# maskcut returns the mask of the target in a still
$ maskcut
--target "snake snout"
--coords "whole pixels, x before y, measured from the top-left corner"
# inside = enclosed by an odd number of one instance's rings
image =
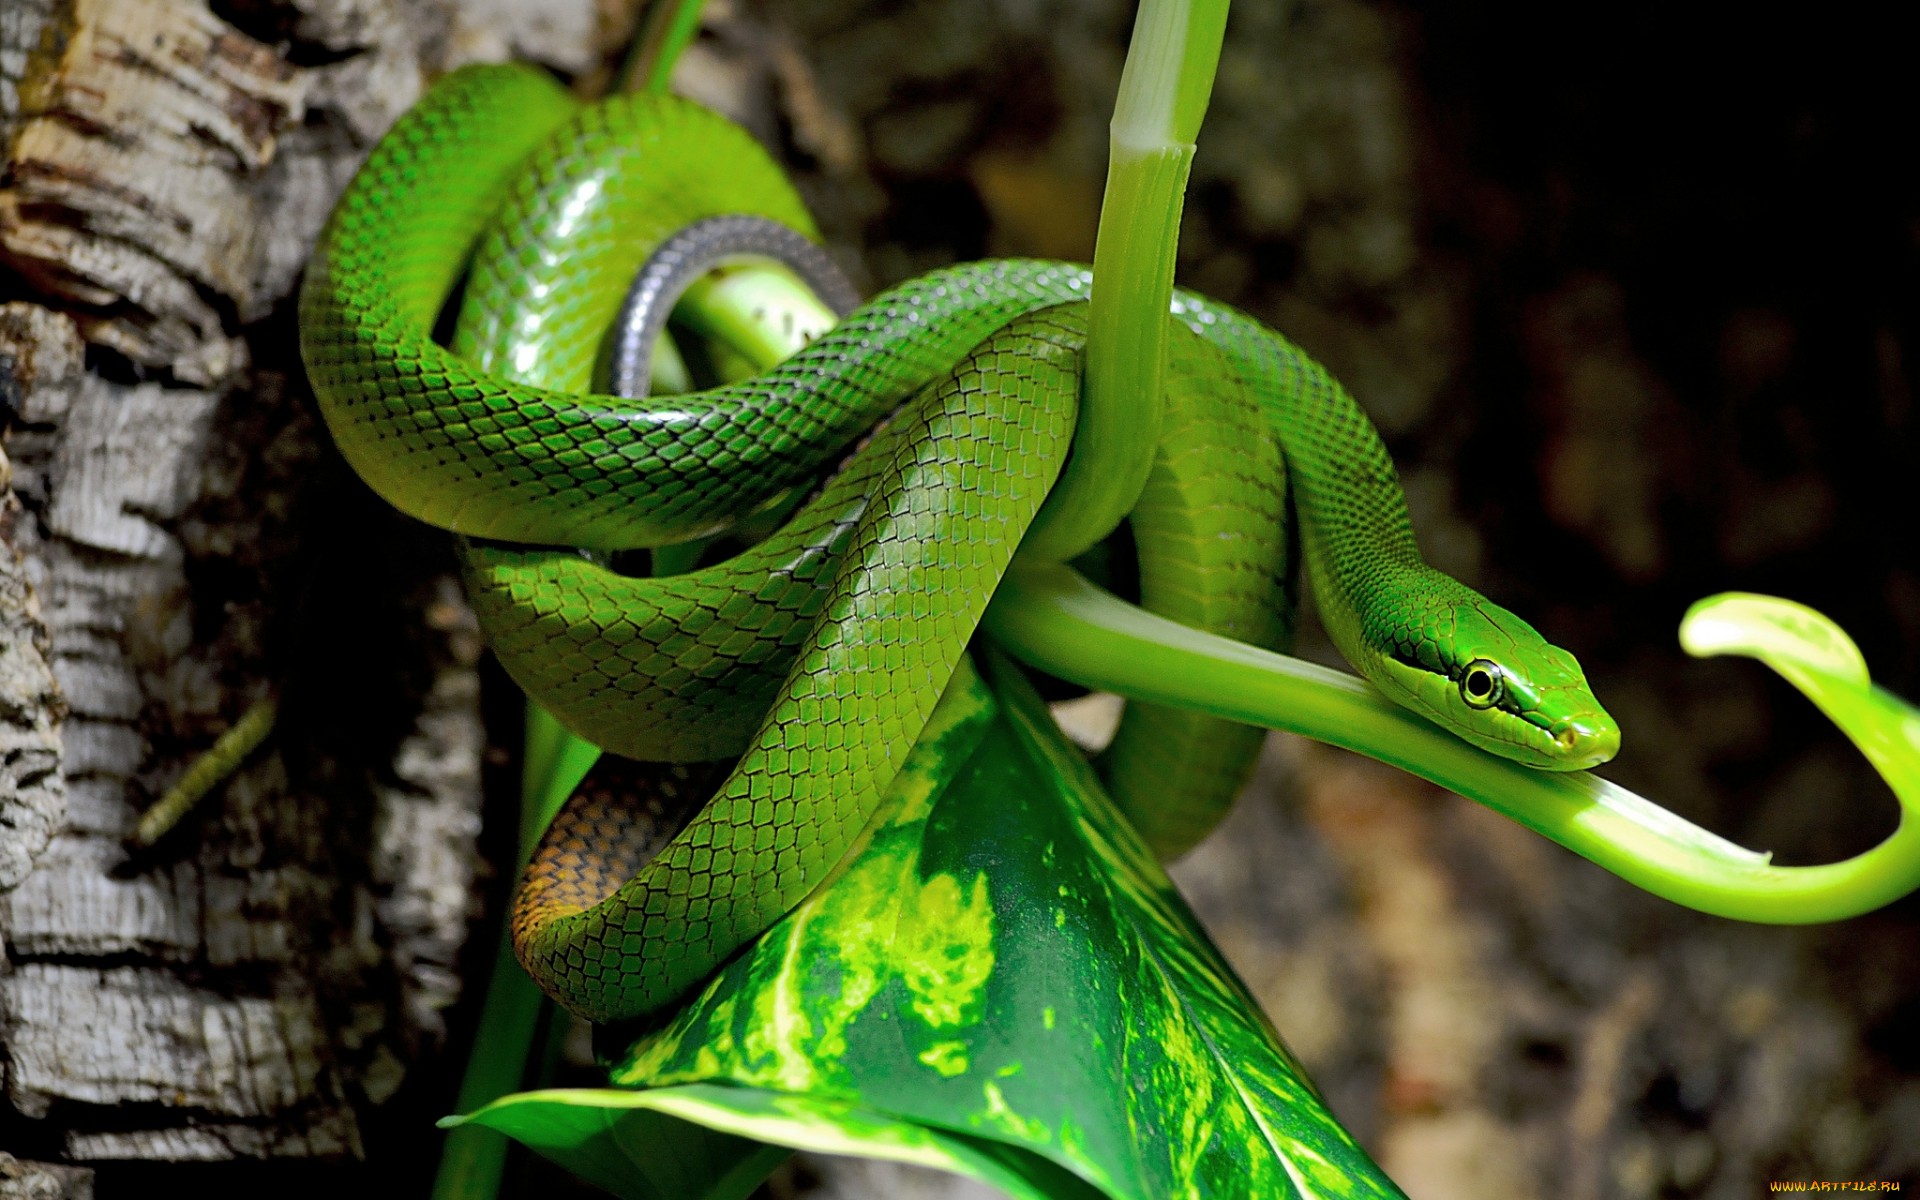
[[[1564,719],[1552,726],[1551,733],[1562,761],[1555,766],[1570,770],[1586,769],[1609,761],[1618,753],[1621,739],[1617,725],[1603,713]]]

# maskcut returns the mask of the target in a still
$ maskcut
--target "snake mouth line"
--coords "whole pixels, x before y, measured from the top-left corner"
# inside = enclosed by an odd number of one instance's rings
[[[1529,725],[1545,734],[1552,742],[1552,770],[1580,770],[1589,769],[1611,760],[1619,750],[1621,739],[1617,725],[1604,715],[1591,714],[1551,721],[1536,713],[1528,713],[1520,715]]]

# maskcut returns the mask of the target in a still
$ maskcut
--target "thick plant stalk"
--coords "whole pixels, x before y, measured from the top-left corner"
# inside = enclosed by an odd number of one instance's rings
[[[1161,387],[1174,269],[1184,194],[1221,47],[1228,7],[1225,0],[1144,0],[1138,11],[1111,125],[1109,167],[1096,242],[1085,377],[1072,457],[1021,549],[1028,561],[1060,561],[1083,552],[1111,532],[1135,504],[1151,467],[1153,446],[1161,423]]]
[[[637,91],[652,94],[663,94],[668,91],[672,72],[679,57],[697,34],[704,0],[655,0],[645,6],[637,24],[633,44],[612,90],[616,92]]]

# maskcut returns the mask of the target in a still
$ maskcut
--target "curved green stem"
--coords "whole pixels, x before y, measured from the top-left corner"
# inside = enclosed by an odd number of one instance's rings
[[[1061,565],[1021,565],[1008,575],[985,619],[987,632],[1023,661],[1080,684],[1306,736],[1387,762],[1496,810],[1656,895],[1707,913],[1768,924],[1806,924],[1842,919],[1875,909],[1920,887],[1920,818],[1920,776],[1920,713],[1846,667],[1845,636],[1815,613],[1771,598],[1721,596],[1697,605],[1683,626],[1683,640],[1695,654],[1740,653],[1762,658],[1810,696],[1865,753],[1892,786],[1903,812],[1899,828],[1877,847],[1841,863],[1786,868],[1700,828],[1626,789],[1591,774],[1537,771],[1480,751],[1381,696],[1359,678],[1189,629],[1124,603]]]
[[[1110,130],[1110,160],[1096,243],[1085,377],[1072,454],[1060,479],[1021,545],[1023,559],[1058,562],[1079,554],[1109,534],[1133,507],[1149,473],[1161,423],[1161,387],[1175,259],[1184,193],[1223,38],[1227,0],[1141,0]]]

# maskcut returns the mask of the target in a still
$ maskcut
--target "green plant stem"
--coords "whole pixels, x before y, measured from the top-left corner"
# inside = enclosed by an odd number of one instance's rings
[[[676,321],[688,334],[721,344],[742,360],[742,369],[757,362],[763,370],[794,352],[833,326],[838,317],[818,302],[802,281],[786,268],[770,263],[721,267],[691,284],[676,307]],[[777,322],[759,315],[767,313],[781,314]]]
[[[1480,751],[1382,696],[1356,677],[1186,628],[1119,601],[1062,565],[1017,565],[1002,585],[983,625],[994,639],[1029,664],[1088,687],[1295,733],[1376,758],[1486,805],[1656,895],[1704,912],[1768,924],[1806,924],[1842,919],[1875,909],[1920,887],[1920,770],[1915,766],[1920,714],[1864,680],[1849,690],[1815,682],[1749,643],[1688,641],[1696,653],[1744,653],[1762,657],[1803,690],[1857,743],[1892,786],[1903,810],[1899,829],[1874,849],[1837,864],[1776,868],[1767,857],[1726,841],[1619,786],[1587,772],[1556,773],[1534,770]]]
[[[697,34],[704,0],[650,0],[637,20],[634,39],[610,91],[616,93],[638,91],[650,94],[665,94],[669,88],[672,71],[682,53]]]
[[[457,1111],[468,1112],[521,1087],[530,1045],[546,998],[518,965],[504,932],[497,945],[472,1051],[455,1102]],[[507,1139],[491,1131],[463,1126],[447,1131],[432,1192],[433,1200],[482,1200],[497,1195],[508,1148]]]
[[[1134,506],[1149,472],[1162,418],[1162,380],[1176,252],[1185,190],[1224,35],[1227,0],[1141,0],[1110,128],[1110,159],[1096,242],[1085,376],[1071,459],[1021,546],[1023,559],[1060,562],[1084,551],[1108,535]]]

